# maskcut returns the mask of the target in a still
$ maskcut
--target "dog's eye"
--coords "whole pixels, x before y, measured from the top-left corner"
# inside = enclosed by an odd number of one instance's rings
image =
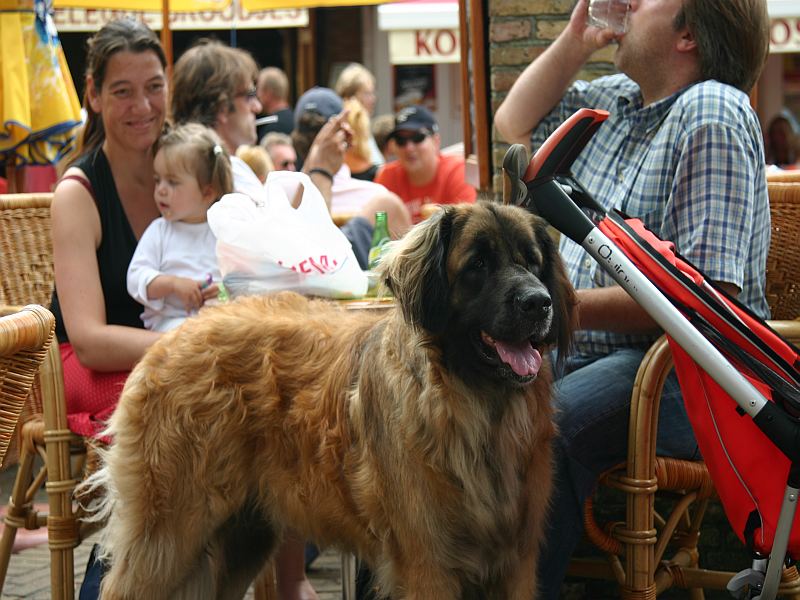
[[[484,258],[481,256],[475,256],[471,261],[468,266],[469,269],[474,270],[480,270],[484,268],[486,264]]]
[[[538,276],[540,273],[542,265],[540,258],[537,254],[531,251],[526,251],[524,256],[525,264],[525,268],[532,273]]]

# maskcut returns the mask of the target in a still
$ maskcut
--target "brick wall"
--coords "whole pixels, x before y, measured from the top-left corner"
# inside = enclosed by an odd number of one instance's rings
[[[489,22],[488,38],[489,42],[489,77],[491,92],[491,110],[493,114],[522,70],[544,51],[566,26],[575,0],[488,0],[487,11]],[[596,77],[614,72],[613,59],[614,48],[612,46],[599,51],[579,74],[578,78],[591,80]],[[499,193],[501,186],[499,171],[502,160],[508,146],[492,128],[492,158],[494,173],[494,189]]]

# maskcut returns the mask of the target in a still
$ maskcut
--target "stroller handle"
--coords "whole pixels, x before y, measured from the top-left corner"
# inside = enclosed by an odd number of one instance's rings
[[[572,175],[571,166],[602,123],[609,115],[608,111],[583,108],[573,114],[552,133],[532,157],[522,179],[528,190],[523,204],[545,218],[556,228],[580,245],[595,225],[580,208],[586,208],[601,213],[605,212]]]
[[[526,171],[522,178],[525,183],[531,183],[538,179],[551,178],[558,175],[571,176],[570,168],[572,164],[602,123],[610,116],[608,111],[596,109],[581,108],[560,125],[545,141],[533,156]]]

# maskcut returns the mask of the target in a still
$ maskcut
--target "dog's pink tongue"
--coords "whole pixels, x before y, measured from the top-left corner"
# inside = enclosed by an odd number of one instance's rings
[[[507,343],[496,341],[496,348],[499,355],[503,362],[507,363],[517,375],[524,376],[533,376],[537,375],[542,363],[542,358],[540,352],[531,346],[530,342],[526,340],[520,344],[514,345]]]

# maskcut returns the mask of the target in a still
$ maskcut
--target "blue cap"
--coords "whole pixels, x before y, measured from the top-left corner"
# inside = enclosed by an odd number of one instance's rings
[[[419,105],[415,105],[404,108],[398,112],[395,118],[395,126],[390,135],[391,138],[397,133],[401,131],[417,131],[424,130],[430,133],[436,133],[438,130],[438,125],[434,116],[426,107]]]
[[[295,129],[298,129],[300,119],[303,114],[310,112],[317,113],[327,119],[339,113],[343,110],[343,104],[341,98],[330,88],[316,86],[306,91],[298,100],[294,112],[294,123]]]

